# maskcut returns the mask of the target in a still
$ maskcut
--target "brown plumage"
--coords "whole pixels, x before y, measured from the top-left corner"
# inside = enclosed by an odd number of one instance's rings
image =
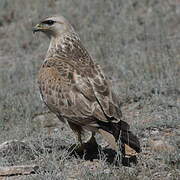
[[[51,39],[49,48],[45,59],[39,71],[38,80],[41,95],[43,100],[50,110],[56,114],[62,122],[67,121],[70,127],[78,137],[78,141],[82,144],[81,135],[85,129],[92,132],[92,139],[95,133],[99,133],[108,141],[112,148],[117,149],[118,140],[120,139],[122,144],[127,144],[137,152],[140,152],[140,144],[138,138],[132,134],[127,123],[121,120],[122,116],[116,95],[112,92],[111,87],[100,66],[94,62],[89,54],[82,44],[79,37],[76,33],[73,28],[65,18],[61,16],[53,16],[45,19],[39,24],[34,27],[33,32],[42,31]]]

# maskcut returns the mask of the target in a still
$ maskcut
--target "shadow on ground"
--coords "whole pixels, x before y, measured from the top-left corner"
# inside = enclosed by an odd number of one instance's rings
[[[110,148],[102,148],[100,145],[96,144],[85,143],[84,145],[84,149],[83,150],[79,150],[75,144],[71,146],[68,150],[70,152],[70,156],[74,156],[81,159],[93,161],[95,159],[102,159],[102,156],[106,157],[104,158],[107,163],[116,165],[117,166],[123,165],[124,166],[129,166],[129,168],[132,164],[135,165],[137,164],[137,158],[138,157],[134,156],[127,157],[121,154],[123,153],[120,152],[118,153]]]

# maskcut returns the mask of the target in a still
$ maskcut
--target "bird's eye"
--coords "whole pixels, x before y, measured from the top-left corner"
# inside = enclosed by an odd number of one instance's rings
[[[46,20],[42,22],[42,24],[53,25],[55,22],[56,21],[50,20]]]

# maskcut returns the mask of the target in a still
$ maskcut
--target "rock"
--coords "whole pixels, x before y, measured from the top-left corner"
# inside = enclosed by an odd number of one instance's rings
[[[35,173],[39,168],[37,165],[22,165],[20,166],[14,166],[0,167],[0,177],[2,176],[6,176],[21,175],[26,175]]]
[[[167,142],[162,140],[151,140],[153,139],[149,140],[150,147],[155,151],[160,152],[164,151],[171,152],[175,151],[175,147],[171,145]]]
[[[50,136],[55,129],[55,131],[59,130],[56,128],[61,125],[61,121],[59,120],[55,114],[51,113],[48,112],[48,113],[39,114],[37,115],[33,118],[33,122],[36,126],[37,129],[37,127],[42,128],[47,128],[48,132],[48,133]]]
[[[44,114],[40,114],[36,115],[33,119],[33,123],[34,122],[38,124],[40,124],[40,126],[45,128],[48,127],[57,127],[60,122],[60,121],[55,114],[51,113],[42,113]]]
[[[150,134],[154,136],[159,134],[159,132],[158,128],[155,128],[151,130]]]

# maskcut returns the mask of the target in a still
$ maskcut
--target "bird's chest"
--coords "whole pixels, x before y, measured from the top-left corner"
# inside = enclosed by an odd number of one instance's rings
[[[74,85],[73,73],[74,73],[73,69],[70,68],[72,67],[66,68],[64,68],[60,66],[58,67],[44,67],[40,69],[38,77],[38,82],[42,99],[45,103],[52,111],[60,113],[62,109],[67,109],[68,107],[69,102],[68,99],[72,99],[75,97],[71,97],[72,95],[72,89]]]

